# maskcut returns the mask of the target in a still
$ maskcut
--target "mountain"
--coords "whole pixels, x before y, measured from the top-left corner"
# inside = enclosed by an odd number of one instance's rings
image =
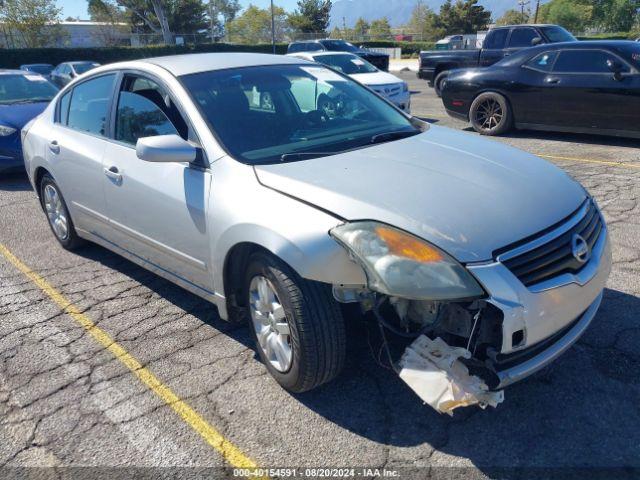
[[[335,0],[331,9],[330,30],[337,26],[341,28],[343,24],[343,20],[348,27],[352,27],[360,16],[369,22],[386,16],[392,27],[398,27],[407,24],[417,0]],[[480,4],[492,12],[494,20],[502,16],[507,9],[519,8],[516,0],[480,0]],[[437,13],[445,0],[424,0],[424,3]]]

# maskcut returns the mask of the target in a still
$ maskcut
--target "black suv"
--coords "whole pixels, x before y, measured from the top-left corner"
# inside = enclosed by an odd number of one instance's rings
[[[379,69],[384,71],[388,71],[389,65],[389,55],[372,51],[357,47],[350,43],[343,40],[327,39],[319,40],[296,41],[289,44],[287,53],[323,51],[336,51],[352,53],[362,58],[372,64]]]

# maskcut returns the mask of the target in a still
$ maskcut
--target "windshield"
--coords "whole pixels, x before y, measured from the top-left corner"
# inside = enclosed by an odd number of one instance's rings
[[[359,49],[352,44],[342,40],[327,40],[321,42],[326,49],[330,51],[340,51],[351,52],[356,51]]]
[[[640,43],[630,42],[625,42],[623,46],[620,47],[620,52],[627,60],[631,62],[636,69],[640,69]]]
[[[416,134],[420,132],[405,116],[373,92],[351,80],[325,67],[312,65],[277,65],[249,67],[205,72],[180,77],[214,133],[227,151],[237,159],[249,164],[268,163],[324,156],[351,149],[372,145],[378,139],[392,140],[401,136]]]
[[[41,74],[48,74],[53,70],[53,66],[51,65],[41,64],[43,65],[27,65],[26,68],[29,71],[35,72]]]
[[[35,74],[31,75],[27,74],[25,75],[0,75],[0,104],[47,102],[51,100],[56,94],[59,89],[49,82],[42,76]]]
[[[338,70],[347,75],[366,73],[373,73],[378,71],[375,67],[368,62],[354,55],[334,54],[330,55],[317,55],[312,58],[317,62]]]
[[[549,41],[553,43],[563,42],[576,41],[576,38],[569,32],[563,28],[558,26],[545,26],[540,28]]]
[[[89,62],[85,63],[75,63],[73,64],[73,68],[78,75],[82,74],[100,65],[99,64],[90,62]]]

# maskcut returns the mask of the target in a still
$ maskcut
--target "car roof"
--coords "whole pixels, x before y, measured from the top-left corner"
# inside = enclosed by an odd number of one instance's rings
[[[578,41],[551,43],[538,45],[524,49],[498,62],[503,66],[513,66],[526,59],[532,58],[541,52],[564,49],[596,49],[601,48],[613,50],[617,50],[623,47],[631,45],[637,47],[637,43],[629,40],[595,40],[591,41]]]
[[[251,53],[229,52],[224,53],[208,53],[188,54],[149,58],[137,60],[133,63],[141,62],[160,66],[176,76],[180,76],[208,71],[244,67],[289,64],[300,64],[300,59],[281,55]]]

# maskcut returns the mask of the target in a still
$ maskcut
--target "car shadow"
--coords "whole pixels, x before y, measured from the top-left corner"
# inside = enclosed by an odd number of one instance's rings
[[[291,398],[348,432],[386,446],[422,449],[406,458],[408,466],[426,447],[436,453],[462,458],[492,477],[501,467],[639,466],[640,425],[640,375],[640,329],[639,325],[640,298],[623,292],[607,289],[599,312],[584,336],[567,352],[549,367],[506,390],[504,403],[495,408],[469,407],[456,410],[453,417],[439,414],[424,404],[392,370],[386,361],[378,328],[370,318],[352,313],[347,314],[347,362],[343,372],[336,380],[313,391],[302,394],[291,394]],[[251,336],[246,325],[222,321],[213,305],[152,273],[101,247],[90,245],[78,251],[80,255],[124,274],[200,320],[249,348],[253,348]]]
[[[508,132],[501,135],[506,138],[529,139],[536,140],[555,141],[585,145],[592,145],[597,146],[638,148],[640,144],[640,139],[627,138],[611,136],[587,134],[558,132],[539,131],[533,130],[517,130],[513,129]],[[474,131],[472,127],[469,127],[464,130]]]
[[[7,173],[0,173],[0,190],[5,191],[24,191],[32,189],[31,185],[25,172],[11,172]]]

